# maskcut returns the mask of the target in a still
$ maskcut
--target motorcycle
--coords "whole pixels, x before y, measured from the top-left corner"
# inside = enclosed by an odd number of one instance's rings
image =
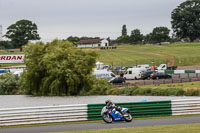
[[[130,122],[132,121],[132,117],[130,113],[129,109],[125,108],[121,108],[122,115],[119,111],[118,111],[115,109],[108,109],[106,106],[102,109],[101,114],[101,115],[103,119],[106,123],[112,123],[114,121],[123,121]]]

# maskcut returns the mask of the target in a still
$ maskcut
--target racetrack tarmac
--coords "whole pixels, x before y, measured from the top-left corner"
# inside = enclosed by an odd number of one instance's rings
[[[107,124],[103,122],[93,123],[75,124],[58,125],[48,126],[29,127],[17,128],[2,128],[0,129],[0,133],[42,133],[53,132],[72,131],[82,130],[99,129],[117,128],[136,127],[147,126],[166,125],[184,124],[199,123],[200,123],[200,116],[194,116],[192,117],[188,117],[170,118],[154,119],[138,120],[134,120],[131,122],[130,123],[126,122],[115,122],[111,124]]]

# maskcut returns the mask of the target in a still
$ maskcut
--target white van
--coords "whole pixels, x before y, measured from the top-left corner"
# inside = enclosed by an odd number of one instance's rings
[[[98,78],[105,78],[109,80],[110,79],[116,76],[115,75],[113,72],[112,72],[105,70],[95,70],[93,71],[93,75],[94,75]]]
[[[130,68],[128,69],[127,70],[124,76],[125,79],[140,79],[141,78],[141,74],[147,70],[144,68]]]
[[[151,68],[149,64],[140,64],[142,65],[133,66],[133,68],[143,68],[147,70],[147,71],[151,70]]]
[[[160,70],[166,70],[167,68],[167,64],[162,64],[158,67],[157,68],[158,72]]]

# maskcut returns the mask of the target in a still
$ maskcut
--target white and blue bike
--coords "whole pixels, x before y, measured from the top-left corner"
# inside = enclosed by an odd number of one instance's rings
[[[102,110],[101,113],[101,115],[103,119],[106,123],[112,123],[114,121],[122,121],[131,122],[132,120],[132,115],[130,113],[129,109],[125,108],[121,108],[122,115],[119,111],[118,111],[115,109],[107,109],[106,105]]]

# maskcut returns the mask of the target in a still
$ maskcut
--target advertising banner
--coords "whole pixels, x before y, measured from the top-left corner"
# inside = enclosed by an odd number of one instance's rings
[[[0,55],[0,64],[4,64],[17,63],[24,63],[24,55]]]

